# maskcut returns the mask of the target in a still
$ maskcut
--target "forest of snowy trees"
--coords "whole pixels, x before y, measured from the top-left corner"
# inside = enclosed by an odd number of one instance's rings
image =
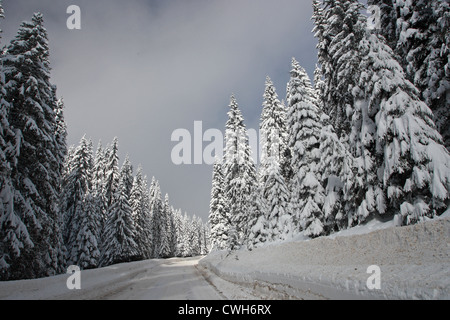
[[[141,166],[134,175],[132,165],[127,157],[119,168],[118,143],[117,139],[104,149],[100,143],[95,155],[91,141],[83,137],[78,146],[67,148],[67,130],[64,118],[64,102],[57,98],[56,87],[50,81],[49,44],[42,14],[36,12],[30,22],[23,22],[15,38],[2,50],[0,76],[0,280],[30,279],[64,273],[69,265],[77,265],[83,269],[142,259],[195,256],[208,253],[209,228],[197,217],[190,217],[171,207],[168,194],[163,200],[158,180],[153,179],[149,187]],[[0,18],[4,17],[0,0]]]
[[[213,171],[210,211],[211,245],[213,250],[231,250],[242,247],[253,248],[269,242],[286,240],[300,234],[313,238],[361,224],[375,217],[381,219],[395,219],[397,225],[406,225],[441,215],[448,208],[450,184],[449,124],[450,80],[449,49],[450,41],[450,12],[448,0],[369,0],[369,5],[377,5],[381,10],[381,28],[371,28],[364,5],[357,0],[313,0],[314,35],[317,39],[318,62],[313,81],[294,58],[285,100],[281,102],[271,80],[267,77],[260,123],[260,161],[258,166],[252,158],[243,117],[235,97],[231,98],[226,128],[224,157],[216,161]]]
[[[119,167],[118,146],[117,137],[105,149],[100,142],[94,155],[92,142],[83,136],[78,146],[69,148],[62,176],[60,204],[61,215],[64,220],[62,233],[64,246],[66,250],[67,263],[87,269],[124,262],[155,258],[184,257],[208,254],[208,242],[209,234],[208,227],[197,216],[189,217],[180,210],[176,210],[170,205],[168,193],[162,198],[159,182],[153,177],[149,187],[147,177],[143,174],[143,169],[140,165],[135,174],[128,156]]]

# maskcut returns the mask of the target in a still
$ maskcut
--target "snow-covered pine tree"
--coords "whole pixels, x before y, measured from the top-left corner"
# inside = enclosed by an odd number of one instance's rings
[[[90,192],[91,188],[93,159],[91,146],[87,138],[83,136],[74,152],[70,163],[71,167],[64,179],[63,189],[61,198],[63,206],[61,208],[64,219],[63,237],[66,248],[68,252],[68,260],[69,264],[77,264],[79,256],[77,240],[78,234],[80,230],[82,221],[85,214],[83,205],[86,195]]]
[[[356,193],[354,190],[362,189],[362,180],[357,178],[355,161],[353,157],[343,144],[341,143],[332,126],[328,125],[323,127],[320,138],[320,161],[318,165],[318,170],[322,175],[321,185],[325,187],[325,197],[322,209],[324,216],[324,228],[325,234],[327,234],[347,228],[352,222],[356,210],[355,205],[356,201],[355,197]],[[322,123],[326,123],[328,120],[326,115],[322,114]]]
[[[171,214],[169,200],[169,196],[170,195],[166,194],[159,222],[160,222],[160,244],[158,257],[163,258],[167,258],[171,257],[171,245],[170,247],[172,235],[171,224],[170,219],[171,221]]]
[[[134,178],[133,173],[133,167],[131,163],[128,155],[127,155],[123,164],[120,170],[119,175],[123,177],[124,181],[126,196],[130,197],[132,186],[133,188],[133,182]]]
[[[107,200],[106,200],[104,184],[105,184],[105,150],[103,149],[101,141],[99,141],[98,145],[94,159],[94,163],[92,173],[92,196],[96,203],[96,207],[99,211],[99,220],[100,230],[103,230],[104,224],[106,220],[107,206]],[[101,239],[99,239],[100,245],[101,249]]]
[[[266,159],[264,163],[267,177],[264,179],[263,192],[264,206],[267,211],[266,217],[267,225],[267,240],[270,241],[285,240],[292,236],[294,229],[294,224],[290,202],[290,193],[281,173],[280,166],[276,157],[271,156]],[[260,235],[262,236],[264,232],[260,226],[261,231]],[[260,223],[262,223],[262,219],[260,219]]]
[[[10,126],[9,121],[10,104],[5,100],[6,92],[4,84],[5,77],[3,67],[0,70],[0,281],[9,280],[13,278],[10,268],[18,257],[19,258],[22,250],[28,248],[32,248],[33,244],[31,240],[25,225],[14,209],[14,191],[11,179],[11,170],[10,163],[12,162],[9,156],[11,152],[11,138],[14,134],[13,130]],[[2,5],[2,1],[0,1],[0,18],[4,18],[4,13]],[[0,30],[0,40],[1,38],[1,28]]]
[[[57,87],[53,86],[52,91],[54,97],[53,100],[56,101],[55,109],[55,113],[56,127],[55,136],[57,147],[57,153],[56,155],[58,159],[58,163],[61,176],[63,175],[64,171],[63,171],[65,159],[66,159],[68,150],[67,149],[67,126],[65,121],[64,112],[64,102],[62,98],[57,101],[56,94],[56,88]]]
[[[101,253],[100,252],[100,233],[101,229],[100,226],[101,220],[99,208],[95,199],[89,191],[84,196],[83,201],[79,203],[80,208],[79,212],[78,221],[80,221],[80,226],[75,242],[77,257],[71,259],[82,269],[90,269],[98,267]]]
[[[109,209],[115,197],[119,182],[119,177],[120,173],[119,168],[118,143],[118,139],[116,136],[113,140],[112,144],[105,152],[105,172],[104,189],[104,193],[106,200],[106,207]]]
[[[229,216],[231,221],[230,232],[228,239],[232,250],[239,247],[243,244],[248,233],[248,213],[251,206],[251,199],[252,189],[256,180],[256,167],[251,155],[251,150],[249,145],[248,134],[245,126],[243,117],[236,100],[233,95],[231,98],[226,126],[225,141],[226,148],[224,154],[225,158],[223,163],[226,201],[229,209]]]
[[[294,57],[292,63],[291,78],[289,86],[290,90],[288,104],[288,109],[287,124],[289,136],[289,140],[288,144],[292,153],[291,165],[294,175],[290,182],[291,200],[295,222],[300,230],[305,230],[306,235],[313,236],[320,236],[323,232],[323,213],[320,208],[324,198],[324,191],[320,183],[321,177],[318,167],[318,163],[320,159],[319,146],[320,148],[320,135],[322,128],[320,110],[317,105],[317,98],[306,71],[301,67]]]
[[[266,88],[264,94],[263,108],[260,121],[261,149],[261,164],[258,169],[258,186],[254,191],[253,207],[251,219],[251,237],[250,242],[254,245],[267,240],[278,240],[285,237],[287,232],[291,232],[284,226],[289,222],[285,218],[292,213],[288,207],[290,195],[287,189],[281,166],[285,163],[284,158],[286,154],[288,136],[286,122],[286,108],[281,104],[279,100],[272,82],[268,76],[266,82]],[[281,192],[277,196],[276,192]],[[279,203],[274,199],[279,199]]]
[[[355,158],[356,170],[354,178],[360,188],[353,188],[353,204],[356,209],[348,212],[354,223],[361,223],[377,211],[377,201],[379,209],[383,211],[383,202],[376,175],[377,166],[374,152],[375,144],[375,125],[370,115],[363,113],[365,109],[354,99],[353,90],[358,86],[359,76],[364,70],[360,69],[362,56],[359,46],[360,41],[364,38],[367,28],[367,19],[362,13],[363,5],[355,0],[324,0],[324,8],[315,9],[316,35],[319,41],[319,59],[324,77],[324,97],[322,102],[325,114],[329,115],[330,123],[340,140]]]
[[[367,205],[376,206],[378,213],[400,214],[402,224],[409,224],[414,223],[426,217],[434,217],[439,215],[448,207],[449,201],[450,179],[450,154],[442,144],[441,137],[437,131],[432,119],[432,113],[425,103],[418,98],[418,90],[407,79],[400,65],[395,59],[392,51],[376,33],[368,33],[359,45],[362,58],[360,69],[365,71],[360,73],[359,90],[354,90],[355,98],[361,109],[362,117],[370,117],[376,126],[376,158],[377,175],[383,194],[375,192],[375,203]]]
[[[161,193],[160,189],[159,182],[153,177],[150,187],[150,204],[151,220],[153,240],[152,245],[152,258],[158,258],[159,256],[161,244],[161,234],[164,230],[161,230],[161,224],[163,207],[163,203],[161,197]]]
[[[353,113],[354,107],[353,97],[351,93],[352,89],[357,83],[358,68],[360,63],[360,59],[357,46],[360,40],[363,36],[366,25],[365,20],[361,18],[360,12],[363,8],[363,4],[356,0],[324,0],[324,8],[320,8],[320,3],[316,5],[313,18],[316,24],[315,33],[318,39],[318,61],[321,66],[325,82],[323,92],[324,112],[330,116],[330,121],[339,137],[344,141],[348,141],[348,137],[351,126],[350,119],[348,115]]]
[[[105,225],[103,246],[101,258],[101,266],[106,266],[114,264],[133,261],[138,259],[139,255],[139,251],[137,243],[135,241],[136,233],[135,226],[132,215],[132,210],[126,194],[126,189],[125,176],[120,176],[119,183],[115,194],[112,198],[112,203],[108,210],[108,217]]]
[[[196,256],[200,255],[201,251],[201,227],[202,223],[200,219],[195,215],[194,215],[190,223],[190,231],[189,229],[190,236],[190,240],[191,248],[190,256]]]
[[[182,250],[183,248],[182,255],[184,257],[188,257],[192,256],[192,252],[191,233],[192,225],[191,220],[188,216],[186,212],[185,212],[183,216],[183,220],[182,225],[183,225],[182,242]]]
[[[270,157],[275,157],[280,164],[284,155],[287,143],[286,116],[286,109],[280,102],[273,83],[268,76],[266,80],[262,113],[260,120],[260,133],[261,139],[260,143],[261,147],[261,162],[264,162],[264,159]]]
[[[137,170],[130,196],[130,202],[136,227],[136,235],[135,242],[137,243],[140,253],[140,257],[143,259],[151,259],[151,254],[152,236],[151,232],[152,230],[150,212],[150,202],[148,189],[147,178],[143,174],[143,170],[140,165]]]
[[[450,37],[448,31],[450,27],[450,5],[448,1],[438,0],[396,1],[397,13],[397,42],[395,50],[408,79],[420,90],[420,97],[431,109],[434,113],[434,119],[444,139],[447,148],[450,148],[450,119],[448,110],[450,106],[450,79],[447,72],[449,63],[449,43]]]
[[[224,189],[224,180],[221,161],[220,159],[216,159],[213,170],[211,195],[210,208],[209,223],[211,227],[211,250],[223,250],[227,248],[229,224],[230,224],[226,209]]]
[[[249,220],[249,227],[250,225],[249,233],[247,237],[247,248],[251,250],[265,243],[269,240],[269,233],[270,233],[268,220],[267,219],[267,215],[268,211],[266,207],[266,202],[263,198],[261,182],[262,180],[259,176],[259,169],[257,175],[258,175],[257,182],[251,196],[251,205],[252,203],[251,212],[251,216]]]
[[[201,244],[200,255],[202,255],[203,256],[208,254],[209,252],[209,248],[207,234],[207,224],[204,224],[202,221],[201,229],[201,233],[200,231],[201,237]]]
[[[15,201],[14,209],[26,226],[31,239],[35,246],[21,251],[21,255],[14,263],[10,270],[22,278],[30,278],[55,274],[61,271],[61,266],[58,266],[62,250],[58,235],[60,218],[58,208],[58,188],[61,178],[59,169],[63,166],[57,156],[58,147],[55,135],[57,124],[54,110],[56,103],[50,82],[49,50],[47,32],[44,27],[42,14],[37,13],[32,16],[32,21],[22,23],[16,37],[11,41],[2,60],[5,74],[6,101],[10,102],[9,123],[14,130],[14,136],[11,141],[12,170],[11,175],[15,193],[14,197]]]
[[[184,242],[183,244],[184,237],[183,233],[184,233],[183,221],[183,217],[180,209],[176,209],[174,215],[174,223],[177,236],[177,242],[176,246],[175,255],[177,257],[181,257],[183,256],[183,252]]]

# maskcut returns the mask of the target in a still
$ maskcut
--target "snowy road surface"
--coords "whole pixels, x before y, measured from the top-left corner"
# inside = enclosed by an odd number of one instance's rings
[[[5,282],[0,282],[0,299],[119,299],[178,300],[214,300],[223,298],[213,286],[209,284],[195,266],[197,265],[199,258],[190,258],[186,259],[150,260],[132,263],[121,264],[95,270],[81,271],[81,290],[69,290],[66,285],[67,280],[70,275],[62,275],[45,279]]]

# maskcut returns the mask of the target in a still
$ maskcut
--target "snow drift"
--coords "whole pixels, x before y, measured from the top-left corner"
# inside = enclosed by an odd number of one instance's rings
[[[303,241],[295,241],[270,245],[250,251],[242,250],[232,252],[224,251],[213,252],[199,262],[200,267],[208,269],[225,280],[246,285],[260,292],[261,298],[328,299],[450,299],[450,259],[449,250],[450,218],[446,217],[441,219],[433,220],[406,227],[394,227],[392,222],[382,224],[374,220],[363,227],[358,227],[338,235]],[[371,265],[379,266],[381,270],[381,290],[370,290],[366,284],[371,274],[366,272]]]

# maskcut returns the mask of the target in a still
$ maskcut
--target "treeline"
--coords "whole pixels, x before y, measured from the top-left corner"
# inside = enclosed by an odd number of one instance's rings
[[[162,200],[158,181],[154,179],[149,187],[140,167],[134,176],[131,164],[127,158],[119,171],[118,145],[117,138],[104,150],[100,145],[94,157],[91,142],[83,137],[79,146],[67,148],[67,133],[62,99],[57,99],[56,86],[50,82],[49,44],[42,14],[36,12],[30,22],[23,22],[15,38],[1,51],[0,82],[0,280],[30,279],[64,273],[69,265],[74,264],[84,269],[141,259],[205,254],[208,250],[208,229],[199,218],[192,218],[171,207],[168,196]],[[4,17],[0,0],[0,18]]]
[[[224,157],[214,165],[210,210],[211,240],[213,249],[253,248],[269,242],[288,240],[300,234],[314,238],[361,224],[373,218],[395,219],[398,225],[414,224],[422,220],[439,216],[448,208],[450,184],[450,155],[433,119],[440,121],[448,118],[449,112],[448,51],[449,39],[448,26],[450,17],[448,1],[374,1],[384,10],[395,4],[396,11],[403,24],[384,16],[383,25],[397,26],[395,41],[387,41],[387,28],[375,29],[368,22],[364,6],[356,0],[315,0],[313,4],[315,25],[314,32],[318,42],[318,66],[315,71],[313,84],[304,69],[293,59],[285,102],[281,102],[271,79],[267,79],[260,122],[261,158],[258,167],[252,157],[243,116],[233,95],[226,125]],[[423,7],[431,25],[418,22]],[[445,135],[447,128],[445,120],[440,128]],[[424,67],[419,61],[428,61]]]
[[[154,177],[149,185],[140,165],[135,174],[128,156],[119,168],[118,143],[117,137],[105,149],[100,142],[94,155],[92,142],[83,136],[78,146],[69,148],[62,180],[61,213],[63,220],[63,237],[68,263],[86,269],[126,262],[155,258],[186,257],[206,254],[208,250],[209,228],[197,217],[189,217],[170,205],[168,193],[162,198],[159,182]]]

